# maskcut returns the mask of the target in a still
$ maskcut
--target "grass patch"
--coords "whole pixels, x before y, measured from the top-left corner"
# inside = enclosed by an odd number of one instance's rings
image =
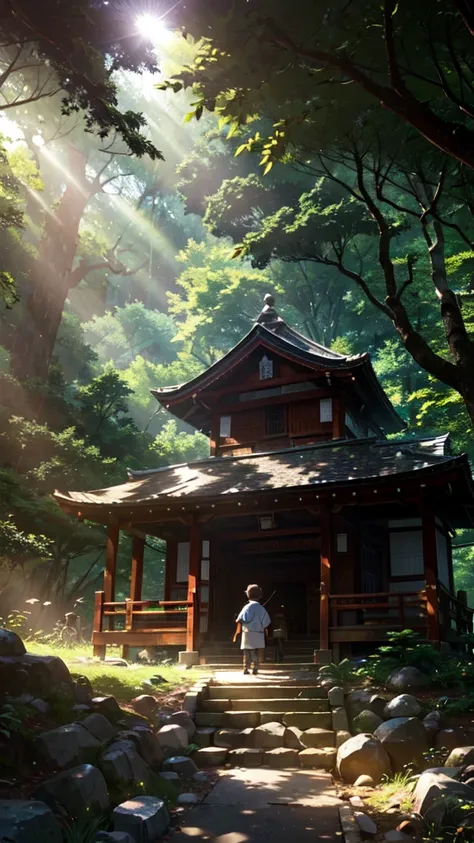
[[[152,666],[130,663],[128,667],[112,665],[102,661],[84,662],[78,660],[84,657],[92,658],[92,647],[88,645],[79,645],[75,647],[54,647],[53,645],[26,641],[25,645],[29,653],[42,656],[51,655],[61,658],[72,673],[80,674],[88,678],[97,696],[113,695],[119,702],[126,703],[141,693],[151,693],[155,695],[165,694],[181,688],[186,689],[192,685],[201,674],[196,671],[188,670],[175,666],[156,665]],[[143,685],[154,676],[162,676],[164,681],[158,684]],[[119,655],[118,649],[110,648],[110,657]]]
[[[390,805],[396,804],[402,813],[407,813],[411,811],[413,807],[413,799],[414,783],[412,774],[408,773],[399,773],[394,776],[385,780],[381,784],[371,795],[366,797],[365,800],[370,807],[377,811],[384,811]]]

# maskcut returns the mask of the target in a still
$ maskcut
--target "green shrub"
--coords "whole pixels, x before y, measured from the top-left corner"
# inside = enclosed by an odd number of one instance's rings
[[[353,663],[349,659],[345,659],[338,663],[332,663],[320,666],[319,675],[322,680],[330,679],[336,685],[345,685],[353,681],[356,675],[356,671]]]

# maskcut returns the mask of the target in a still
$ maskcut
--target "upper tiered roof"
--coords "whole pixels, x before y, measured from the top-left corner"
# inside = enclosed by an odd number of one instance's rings
[[[380,385],[371,363],[369,354],[343,355],[304,336],[289,326],[275,311],[273,297],[267,294],[264,306],[248,334],[227,353],[202,373],[189,381],[179,385],[153,389],[152,393],[163,407],[203,432],[209,434],[211,417],[208,404],[199,400],[203,393],[223,386],[224,382],[235,375],[237,367],[242,364],[255,349],[261,348],[294,363],[303,365],[309,377],[327,377],[348,375],[350,382],[348,386],[369,409],[375,424],[385,433],[399,432],[406,427]]]

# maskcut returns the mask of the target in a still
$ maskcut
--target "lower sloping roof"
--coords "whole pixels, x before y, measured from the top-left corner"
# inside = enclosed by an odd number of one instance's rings
[[[61,505],[103,506],[108,508],[163,502],[167,499],[192,498],[213,498],[249,492],[284,490],[308,486],[344,485],[371,480],[418,474],[427,470],[467,461],[465,457],[453,457],[446,454],[447,435],[428,439],[406,440],[395,442],[371,439],[359,440],[341,440],[265,453],[258,453],[237,457],[213,457],[195,462],[147,471],[131,472],[129,481],[113,487],[86,492],[80,491],[56,492],[55,497]]]

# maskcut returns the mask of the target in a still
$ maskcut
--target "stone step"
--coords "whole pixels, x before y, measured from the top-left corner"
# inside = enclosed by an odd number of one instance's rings
[[[336,750],[332,748],[298,750],[284,747],[274,748],[269,750],[246,747],[237,748],[228,750],[224,748],[207,747],[195,752],[192,757],[198,767],[220,766],[227,764],[238,767],[249,768],[264,766],[276,767],[280,769],[301,767],[306,768],[329,770],[334,768],[336,760]]]
[[[332,717],[330,712],[300,711],[291,710],[286,712],[263,711],[247,709],[246,711],[229,710],[221,712],[197,711],[195,720],[198,727],[213,727],[219,729],[225,728],[242,729],[257,727],[262,723],[275,722],[282,722],[287,726],[295,726],[300,729],[304,730],[315,728],[331,730],[332,726]]]
[[[233,699],[213,699],[203,700],[200,705],[202,711],[219,712],[228,710],[233,711],[262,711],[262,702],[269,710],[277,712],[298,711],[325,712],[329,712],[329,703],[327,699],[283,698],[279,698],[251,699],[247,698],[241,699],[231,698]]]
[[[308,670],[314,668],[317,672],[318,666],[313,664],[313,660],[309,661],[285,662],[280,663],[274,662],[265,662],[260,665],[260,675],[264,674],[270,671],[279,670],[283,672],[291,666],[291,670],[303,669]],[[242,662],[241,658],[231,662],[227,660],[219,661],[211,660],[206,662],[202,656],[200,665],[196,665],[196,670],[200,668],[207,671],[221,670],[234,671],[236,670],[241,671]]]
[[[251,684],[247,683],[227,685],[209,685],[209,699],[230,699],[234,700],[255,699],[276,699],[281,698],[290,699],[315,699],[322,700],[327,699],[327,690],[313,685],[296,685],[293,683],[273,685],[260,683],[256,684]]]
[[[200,656],[201,663],[215,664],[220,663],[229,663],[242,664],[243,655],[241,651],[225,653],[218,651],[210,653],[201,653]],[[280,664],[289,663],[293,664],[306,662],[310,663],[314,661],[314,651],[309,649],[305,651],[294,653],[286,653]],[[269,653],[265,661],[260,662],[261,666],[269,664],[275,664],[275,653]]]

